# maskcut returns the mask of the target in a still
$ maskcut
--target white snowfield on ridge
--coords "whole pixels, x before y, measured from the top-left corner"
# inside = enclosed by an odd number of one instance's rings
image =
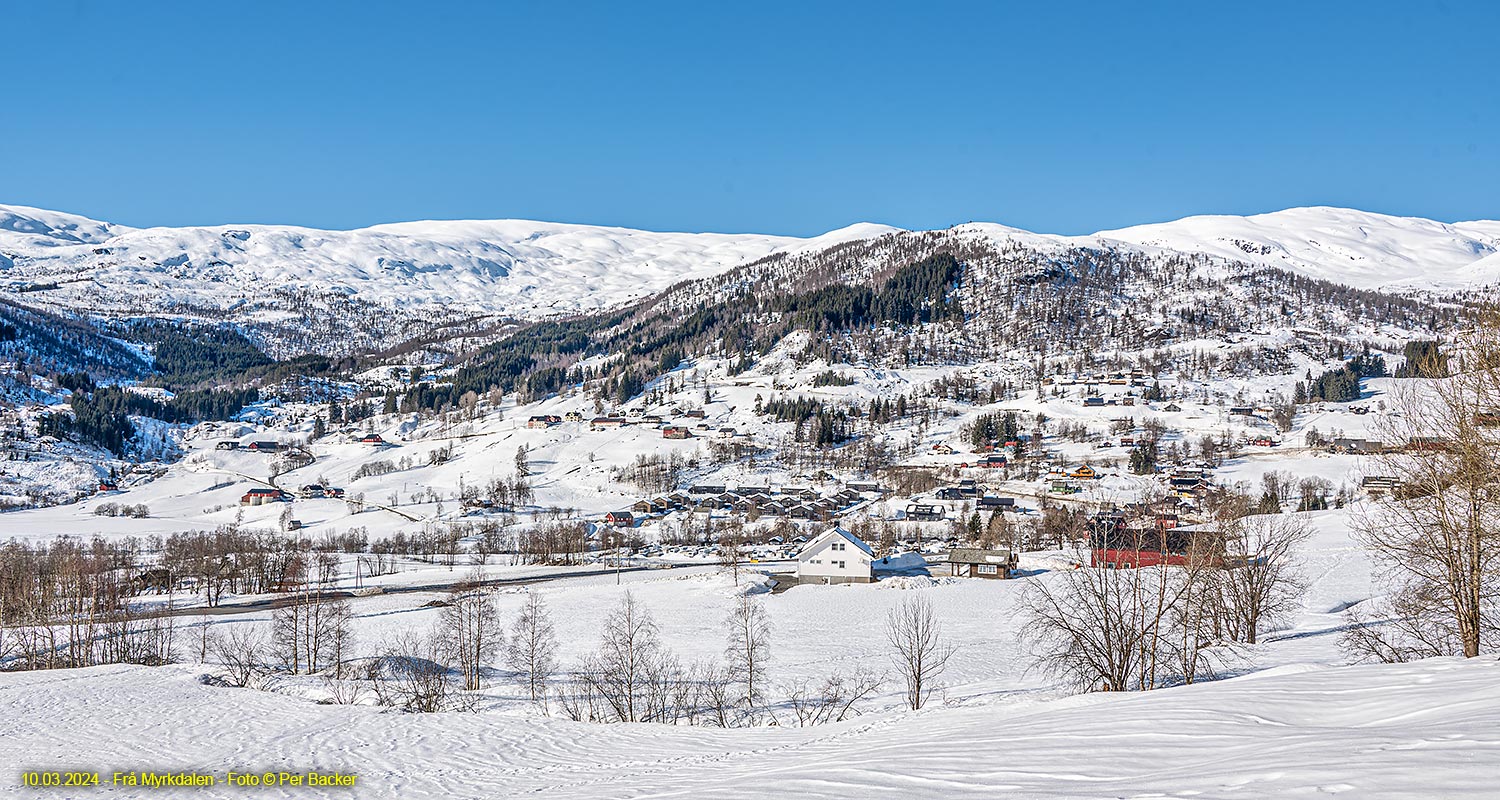
[[[132,228],[60,212],[0,204],[0,287],[83,278],[49,294],[49,301],[92,290],[95,304],[162,295],[222,308],[277,287],[342,291],[372,302],[400,305],[457,304],[475,311],[529,317],[608,307],[659,291],[679,281],[711,276],[777,252],[817,251],[841,243],[902,231],[887,225],[861,223],[810,238],[758,234],[662,233],[622,228],[516,220],[403,222],[345,231],[274,225]],[[1449,223],[1333,208],[1298,208],[1252,216],[1200,216],[1083,236],[1038,234],[986,222],[957,226],[955,231],[1045,249],[1072,246],[1130,248],[1200,254],[1281,268],[1361,288],[1461,290],[1500,281],[1500,221]]]
[[[782,250],[823,249],[847,240],[878,236],[895,228],[859,224],[810,239],[758,234],[662,233],[621,228],[517,220],[404,222],[345,231],[274,225],[131,228],[52,211],[0,205],[0,285],[88,278],[97,286],[131,295],[169,289],[174,300],[189,297],[203,304],[229,306],[242,297],[279,287],[340,290],[372,302],[400,305],[457,304],[479,311],[527,317],[606,307],[660,291],[679,281],[711,276]]]

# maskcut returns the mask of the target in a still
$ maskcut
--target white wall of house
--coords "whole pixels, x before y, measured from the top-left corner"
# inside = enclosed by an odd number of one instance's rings
[[[871,582],[873,578],[872,555],[865,544],[855,536],[839,528],[831,528],[807,544],[798,554],[798,575],[800,583],[838,583]]]

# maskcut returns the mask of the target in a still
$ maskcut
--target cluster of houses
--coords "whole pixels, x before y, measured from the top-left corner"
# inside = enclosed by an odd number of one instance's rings
[[[699,423],[696,428],[688,423],[668,424],[662,415],[646,414],[638,409],[633,409],[623,416],[616,415],[594,417],[588,420],[589,429],[593,431],[611,430],[632,426],[642,426],[659,428],[664,439],[688,439],[697,435],[712,434],[720,438],[732,438],[740,435],[736,429],[727,427],[714,428],[704,423]],[[528,429],[546,429],[567,422],[584,422],[584,417],[577,411],[562,415],[534,415],[529,417],[526,424]],[[700,409],[680,410],[672,407],[669,414],[691,420],[703,420],[706,413]]]
[[[811,487],[780,487],[743,485],[730,489],[724,485],[702,484],[692,486],[687,489],[638,501],[629,509],[606,514],[605,523],[617,526],[633,526],[638,516],[647,516],[687,510],[709,512],[717,510],[753,516],[786,517],[791,519],[828,521],[865,500],[868,494],[881,494],[881,488],[877,484],[852,482],[833,493],[826,495]]]
[[[259,487],[251,488],[240,498],[240,506],[257,506],[275,502],[289,502],[297,498],[308,499],[321,498],[340,499],[345,496],[345,490],[339,487],[325,486],[321,484],[309,484],[301,487],[294,494],[275,487]]]
[[[237,440],[222,440],[216,443],[215,449],[222,451],[237,451],[242,450],[257,453],[278,453],[290,448],[281,442],[272,440],[254,441],[242,444]]]
[[[1083,489],[1083,482],[1096,480],[1101,477],[1099,471],[1085,462],[1071,467],[1051,470],[1045,477],[1049,484],[1049,493],[1065,495],[1080,493]]]
[[[1129,371],[1107,372],[1099,372],[1086,375],[1076,374],[1071,376],[1055,377],[1049,377],[1043,380],[1043,385],[1051,385],[1056,384],[1065,386],[1082,385],[1086,387],[1100,385],[1127,386],[1145,386],[1146,372],[1141,369],[1133,369]]]
[[[301,487],[297,492],[297,496],[306,499],[322,498],[341,499],[345,496],[345,490],[341,488],[319,484],[308,484]]]
[[[1170,468],[1158,477],[1164,482],[1169,498],[1194,504],[1201,502],[1214,488],[1210,469],[1201,465],[1178,465]]]
[[[257,440],[242,444],[236,440],[221,440],[215,444],[215,449],[221,451],[241,451],[262,454],[285,454],[285,457],[294,461],[304,461],[308,463],[314,460],[310,453],[298,446],[273,440]],[[369,434],[358,440],[369,444],[384,444],[384,440],[377,434]]]

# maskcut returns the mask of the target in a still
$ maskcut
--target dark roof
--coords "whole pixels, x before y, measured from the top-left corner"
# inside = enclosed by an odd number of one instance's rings
[[[1016,554],[1007,549],[990,550],[974,548],[957,548],[948,550],[947,559],[948,563],[983,564],[1010,564],[1015,562]]]

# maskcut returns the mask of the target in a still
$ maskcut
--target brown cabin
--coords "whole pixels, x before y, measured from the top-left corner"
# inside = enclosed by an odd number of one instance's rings
[[[990,550],[984,549],[956,548],[949,551],[947,561],[949,568],[947,574],[952,577],[967,577],[989,579],[1007,579],[1018,566],[1017,554],[1007,549]]]

